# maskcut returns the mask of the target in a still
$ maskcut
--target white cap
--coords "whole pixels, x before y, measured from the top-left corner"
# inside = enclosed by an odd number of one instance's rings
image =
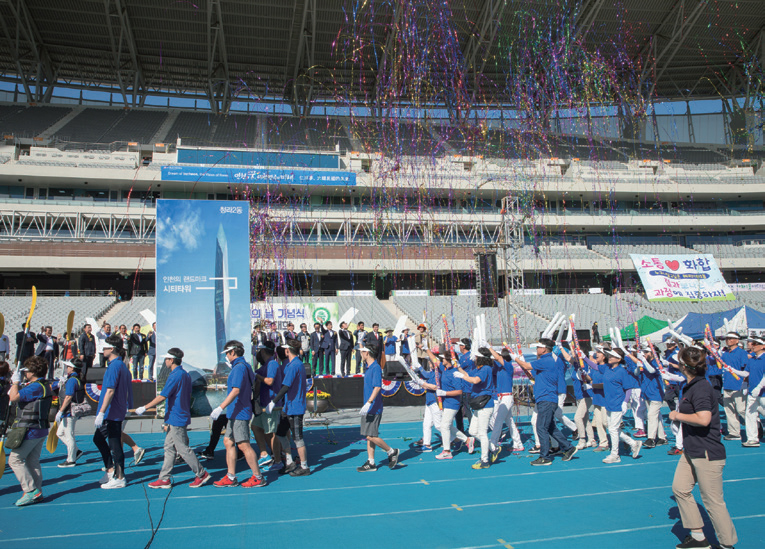
[[[620,360],[622,359],[621,355],[620,355],[614,351],[610,350],[606,350],[605,349],[604,354],[609,355]]]
[[[535,342],[535,343],[530,344],[530,348],[547,348],[547,346],[543,344]]]
[[[371,352],[368,348],[361,346],[363,347],[359,347],[358,351],[360,352],[364,351],[365,352]]]

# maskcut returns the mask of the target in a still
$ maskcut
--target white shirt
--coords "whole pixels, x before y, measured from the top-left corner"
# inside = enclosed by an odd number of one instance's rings
[[[112,335],[111,333],[107,334],[102,330],[97,331],[95,335],[96,339],[96,350],[97,354],[103,353],[103,349],[105,342],[106,338]]]
[[[46,347],[45,351],[48,352],[52,352],[54,348],[54,344],[52,336],[47,336]]]
[[[4,333],[0,339],[0,352],[10,353],[10,344],[8,336]]]

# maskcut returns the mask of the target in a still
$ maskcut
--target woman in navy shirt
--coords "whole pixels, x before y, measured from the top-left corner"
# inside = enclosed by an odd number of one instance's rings
[[[693,493],[694,486],[698,483],[702,501],[723,549],[731,548],[738,540],[735,529],[723,498],[723,471],[726,459],[726,452],[721,440],[721,429],[717,397],[713,388],[705,378],[706,364],[706,353],[701,349],[689,346],[679,353],[679,367],[687,382],[676,411],[669,412],[670,420],[680,422],[683,436],[683,451],[675,472],[672,488],[683,526],[691,531],[683,542],[677,545],[677,549],[698,548],[709,548],[710,544],[703,534],[703,520]]]
[[[470,404],[473,411],[473,418],[470,422],[469,429],[468,450],[470,454],[474,451],[475,437],[479,439],[481,446],[481,459],[472,466],[473,469],[484,469],[489,467],[489,448],[488,425],[492,415],[494,404],[493,400],[494,386],[492,367],[493,361],[488,350],[484,348],[478,350],[481,354],[476,358],[475,367],[467,372],[458,366],[458,372],[465,376],[464,381],[470,385]]]

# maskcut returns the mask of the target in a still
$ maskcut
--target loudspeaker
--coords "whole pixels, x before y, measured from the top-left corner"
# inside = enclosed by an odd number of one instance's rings
[[[497,261],[497,255],[494,251],[493,253],[479,253],[475,255],[477,266],[477,289],[479,294],[480,308],[498,307],[498,284]]]
[[[401,362],[397,361],[387,360],[383,370],[383,378],[387,380],[396,381],[403,381],[410,380],[410,376],[407,374],[406,370]]]

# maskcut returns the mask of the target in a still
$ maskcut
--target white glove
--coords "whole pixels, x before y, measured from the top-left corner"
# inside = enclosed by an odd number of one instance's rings
[[[20,370],[17,369],[12,375],[11,380],[12,384],[19,384],[21,379],[21,377]]]
[[[463,373],[459,372],[455,372],[453,376],[455,378],[464,380],[466,376]]]
[[[221,407],[217,407],[211,412],[210,417],[213,420],[217,420],[219,416],[223,413],[223,411]]]
[[[441,389],[437,389],[436,391],[436,395],[439,397],[445,397],[447,396],[447,392],[446,391]]]
[[[418,363],[420,362],[414,362],[411,367],[412,369],[416,371],[422,368],[421,364]]]
[[[267,414],[268,413],[272,413],[275,407],[275,404],[272,400],[267,406],[265,410]]]
[[[146,407],[142,406],[135,410],[135,413],[138,415],[142,415],[145,413],[146,409]]]
[[[371,407],[371,403],[367,402],[366,402],[362,408],[360,410],[358,414],[362,416],[367,415]]]
[[[510,353],[511,360],[517,362],[521,357],[521,355],[513,353]]]
[[[59,410],[56,415],[55,418],[55,423],[60,423],[62,419],[63,415],[63,411]]]
[[[101,412],[97,414],[97,415],[94,423],[96,428],[101,428],[103,424],[105,417],[105,413]]]

